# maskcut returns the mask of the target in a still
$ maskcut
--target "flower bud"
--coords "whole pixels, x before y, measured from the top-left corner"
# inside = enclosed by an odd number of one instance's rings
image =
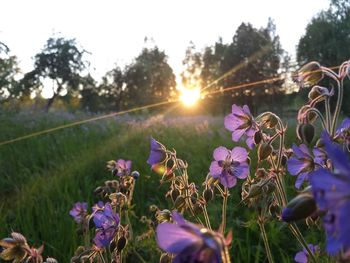
[[[312,100],[313,100],[319,97],[324,96],[330,96],[331,94],[327,88],[316,85],[310,91],[308,95],[309,99]],[[321,101],[320,99],[319,101]]]
[[[140,174],[138,171],[133,171],[131,174],[131,175],[135,180],[139,178]]]
[[[305,65],[293,76],[293,80],[299,84],[302,88],[305,87],[309,87],[317,84],[324,76],[321,66],[318,62],[313,61]]]
[[[58,261],[56,259],[48,257],[46,260],[46,263],[58,263]]]
[[[207,203],[213,199],[214,195],[213,190],[210,188],[206,188],[203,192],[203,197],[204,199]]]
[[[258,152],[258,157],[259,161],[265,160],[272,152],[272,148],[271,144],[267,143],[263,143],[259,145]]]
[[[170,211],[166,209],[165,209],[161,211],[160,211],[156,214],[156,218],[159,223],[168,222],[170,221],[171,217],[171,211]]]
[[[306,218],[313,214],[316,210],[317,208],[316,203],[312,195],[310,194],[305,193],[299,195],[292,199],[282,211],[282,215],[281,216],[283,221],[287,222],[291,222]]]
[[[278,121],[277,117],[276,115],[272,113],[267,113],[269,114],[264,115],[262,119],[262,120],[264,127],[271,129],[275,127],[277,125]]]
[[[262,142],[263,137],[261,133],[261,131],[257,131],[256,133],[255,131],[254,138],[254,142],[256,145],[260,144],[261,140]]]
[[[298,125],[297,128],[296,132],[299,139],[303,142],[309,144],[312,142],[315,133],[315,129],[313,125],[308,123],[302,123]]]
[[[126,240],[125,236],[122,236],[118,239],[116,247],[119,252],[123,250],[127,243],[127,238]]]

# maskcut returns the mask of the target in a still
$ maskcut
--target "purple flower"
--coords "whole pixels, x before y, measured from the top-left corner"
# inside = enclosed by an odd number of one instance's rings
[[[126,161],[122,159],[118,159],[120,160],[117,160],[114,172],[114,174],[120,177],[125,176],[126,176],[130,175],[131,171],[131,163],[133,163],[129,160]]]
[[[338,128],[336,132],[336,138],[346,146],[347,150],[350,151],[350,120],[349,118],[345,118],[341,124]]]
[[[232,106],[232,113],[226,116],[224,122],[225,128],[232,132],[232,140],[236,142],[245,134],[247,138],[246,142],[249,148],[252,149],[254,145],[254,135],[258,130],[257,125],[254,120],[247,105],[240,107],[234,104]]]
[[[308,175],[315,170],[324,165],[325,161],[325,156],[324,151],[315,147],[313,151],[315,158],[314,158],[309,151],[306,145],[302,144],[299,147],[293,144],[292,148],[294,154],[288,161],[288,169],[289,173],[293,176],[297,176],[297,179],[295,183],[295,188],[299,189],[304,181],[308,181]]]
[[[224,147],[220,146],[214,150],[213,156],[215,161],[212,162],[210,166],[210,173],[213,178],[219,178],[221,184],[226,187],[231,188],[236,185],[237,178],[244,179],[248,176],[249,172],[249,166],[247,162],[248,154],[245,148],[241,147],[235,147],[231,151]]]
[[[147,163],[151,165],[152,166],[159,163],[163,162],[165,159],[166,158],[165,147],[153,138],[151,136],[151,148],[150,155],[147,161]]]
[[[175,254],[175,257],[172,262],[177,263],[197,262],[204,263],[222,263],[221,254],[224,248],[223,237],[218,233],[210,231],[185,221],[181,215],[173,211],[172,215],[173,219],[177,224],[163,223],[157,226],[156,235],[157,242],[159,247],[169,253]]]
[[[297,253],[294,258],[295,262],[300,263],[308,263],[308,253],[306,249],[303,249],[303,250]],[[318,245],[308,244],[308,248],[310,249],[313,254],[318,254],[320,251],[320,249]]]
[[[336,144],[332,143],[328,135],[324,132],[322,137],[328,157],[332,163],[333,169],[332,171],[324,168],[318,170],[310,174],[310,182],[312,186],[313,194],[320,210],[329,211],[323,218],[323,224],[325,228],[327,236],[327,251],[333,255],[342,249],[345,251],[350,248],[350,225],[348,222],[350,214],[350,161],[346,153],[341,150]]]
[[[70,211],[69,213],[74,219],[76,223],[80,224],[83,220],[84,218],[87,214],[87,210],[88,204],[85,202],[76,202],[73,207]]]
[[[99,247],[105,247],[111,242],[115,235],[120,222],[119,215],[113,211],[112,207],[111,207],[110,203],[106,203],[104,206],[102,202],[100,202],[93,207],[93,220],[97,230],[94,240],[94,243]]]

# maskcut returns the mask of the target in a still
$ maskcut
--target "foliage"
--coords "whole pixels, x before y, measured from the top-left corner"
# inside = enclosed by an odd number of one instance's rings
[[[11,97],[14,96],[17,85],[16,76],[19,72],[19,70],[16,56],[9,55],[10,50],[9,49],[6,45],[1,42],[0,43],[0,102],[7,100]]]
[[[171,68],[167,62],[167,58],[166,54],[158,49],[158,46],[153,48],[144,48],[139,56],[135,58],[134,62],[127,66],[124,73],[125,75],[125,95],[123,100],[125,100],[129,107],[144,105],[165,101],[170,99],[173,94],[176,85],[175,80],[175,76]]]
[[[21,82],[23,93],[29,94],[35,91],[38,95],[43,88],[43,81],[46,79],[52,80],[52,85],[53,97],[49,99],[45,109],[48,110],[56,98],[65,92],[70,95],[75,91],[77,91],[81,82],[81,71],[86,68],[86,64],[83,60],[83,56],[86,51],[78,49],[75,39],[65,39],[60,37],[58,38],[49,38],[43,50],[39,53],[35,55],[35,61],[34,70],[25,74]]]

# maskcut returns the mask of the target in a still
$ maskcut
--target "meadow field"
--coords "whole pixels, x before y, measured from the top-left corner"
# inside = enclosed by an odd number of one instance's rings
[[[0,188],[1,201],[0,206],[0,237],[7,237],[11,231],[20,232],[27,237],[29,242],[36,246],[45,245],[45,255],[54,257],[60,262],[68,262],[82,241],[75,231],[76,225],[68,213],[76,201],[87,201],[90,207],[96,202],[92,191],[103,182],[114,178],[106,168],[106,161],[121,159],[132,160],[132,169],[141,172],[136,184],[133,203],[135,215],[132,220],[135,235],[142,235],[147,229],[146,225],[139,220],[143,216],[152,217],[149,207],[156,204],[160,209],[172,208],[164,197],[167,188],[159,184],[160,177],[152,171],[146,162],[150,150],[149,140],[152,136],[171,149],[176,149],[178,156],[189,163],[189,178],[199,185],[208,172],[213,150],[220,145],[230,148],[236,145],[231,141],[231,135],[223,126],[223,116],[174,116],[158,114],[153,116],[145,115],[121,116],[84,124],[9,144],[0,146],[0,165],[1,169]],[[228,228],[233,230],[233,241],[230,251],[233,262],[267,262],[260,232],[251,210],[240,204],[240,183],[230,191],[233,198],[229,199],[228,210]],[[85,114],[74,115],[64,112],[48,113],[23,112],[14,114],[4,113],[0,115],[1,128],[0,133],[0,141],[4,141],[24,135],[91,117]],[[293,262],[293,257],[300,248],[289,231],[285,223],[279,222],[267,224],[267,229],[273,254],[278,262]],[[157,249],[154,234],[147,238],[138,240],[133,247],[128,249],[127,262],[158,262],[161,251]],[[221,208],[220,201],[215,199],[209,206],[209,213],[214,228],[218,228]],[[295,129],[292,125],[287,132],[287,146],[295,140]],[[320,237],[305,235],[308,242],[318,243]],[[294,178],[288,176],[286,180],[292,195]],[[255,164],[256,154],[253,150],[249,155]],[[305,224],[301,224],[301,230],[305,229]]]

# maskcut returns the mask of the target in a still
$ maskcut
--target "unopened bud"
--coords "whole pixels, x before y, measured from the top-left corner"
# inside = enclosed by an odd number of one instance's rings
[[[254,142],[256,145],[260,144],[260,141],[261,143],[263,137],[261,133],[261,131],[257,131],[256,133],[255,131],[254,138]]]
[[[305,65],[293,76],[293,80],[299,84],[302,88],[305,87],[309,87],[317,84],[324,76],[321,66],[318,62],[313,61]]]
[[[327,88],[323,87],[317,85],[312,88],[309,93],[308,96],[310,100],[315,100],[313,99],[319,98],[323,96],[330,96],[331,94]],[[321,101],[320,99],[319,101]]]
[[[116,245],[118,252],[119,250],[119,252],[123,250],[127,243],[127,238],[126,240],[125,236],[121,236],[118,240],[117,243],[117,247]]]
[[[276,115],[272,113],[267,113],[269,114],[264,115],[262,119],[262,120],[264,127],[271,129],[275,127],[277,125],[278,121],[277,117]]]
[[[271,144],[267,143],[263,143],[259,145],[258,152],[258,157],[259,161],[265,160],[272,152],[272,148]]]
[[[209,202],[213,199],[214,195],[213,190],[210,188],[206,188],[203,192],[203,196],[204,200],[208,203]]]
[[[310,144],[312,141],[315,133],[315,129],[313,125],[308,123],[302,123],[297,126],[297,135],[300,140],[305,143]]]
[[[161,211],[160,211],[156,214],[156,218],[159,223],[168,222],[171,220],[171,211],[170,211],[166,209],[165,209]]]
[[[287,222],[291,222],[306,218],[310,216],[315,212],[317,208],[316,203],[312,195],[310,194],[304,193],[306,194],[301,194],[292,199],[282,211],[282,215],[281,216],[283,221]]]
[[[133,171],[131,174],[131,175],[135,180],[139,178],[140,174],[138,171]]]

